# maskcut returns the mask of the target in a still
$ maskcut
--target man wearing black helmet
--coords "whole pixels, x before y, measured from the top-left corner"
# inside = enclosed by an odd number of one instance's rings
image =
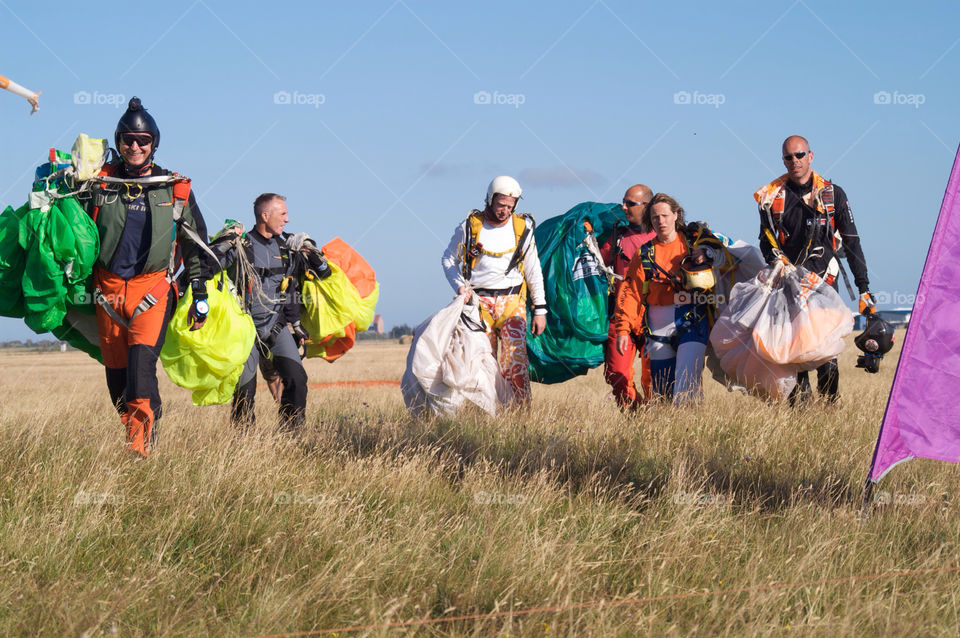
[[[155,370],[168,323],[178,298],[174,276],[183,262],[185,278],[192,287],[194,302],[191,312],[194,330],[201,328],[206,317],[206,288],[201,266],[200,245],[205,247],[206,227],[187,180],[158,166],[152,161],[160,140],[160,131],[153,117],[144,109],[139,98],[133,97],[117,126],[114,140],[121,159],[105,165],[94,183],[93,196],[83,203],[98,227],[101,249],[93,271],[99,339],[110,397],[126,429],[129,448],[145,457],[155,443],[162,409]]]

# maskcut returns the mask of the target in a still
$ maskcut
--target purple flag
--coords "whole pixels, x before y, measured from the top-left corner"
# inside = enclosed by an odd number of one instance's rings
[[[960,403],[954,393],[960,391],[960,258],[954,253],[960,233],[960,149],[958,149],[922,274],[919,287],[874,454],[869,479],[876,483],[897,463],[917,457],[960,463]]]

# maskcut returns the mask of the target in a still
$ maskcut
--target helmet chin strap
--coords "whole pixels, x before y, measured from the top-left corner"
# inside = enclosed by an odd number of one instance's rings
[[[134,166],[130,164],[124,159],[124,169],[127,174],[133,176],[141,177],[150,172],[153,166],[152,153],[144,163],[139,166]]]

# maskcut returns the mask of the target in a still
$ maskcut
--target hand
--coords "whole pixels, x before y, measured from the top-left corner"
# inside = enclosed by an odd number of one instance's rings
[[[630,342],[630,337],[626,334],[617,335],[616,342],[616,348],[618,353],[622,355],[624,354],[628,347]]]
[[[876,302],[874,296],[869,291],[862,294],[859,299],[859,311],[861,315],[867,316],[873,314],[876,309]]]
[[[459,286],[457,293],[459,295],[466,295],[465,301],[468,303],[472,300],[473,292],[471,288],[467,286]]]
[[[198,330],[203,327],[207,318],[209,310],[209,307],[206,299],[200,299],[194,301],[191,305],[188,317],[188,323],[190,326],[190,331]]]
[[[297,344],[298,348],[304,345],[310,338],[309,334],[299,321],[298,321],[291,325],[292,327],[294,338]]]
[[[539,315],[534,315],[532,324],[531,329],[531,334],[535,336],[539,336],[545,331],[546,325],[546,315],[541,314]]]
[[[691,261],[696,265],[701,265],[707,262],[708,258],[706,250],[703,248],[699,248],[691,253]]]
[[[242,223],[236,222],[231,225],[223,229],[218,236],[218,238],[230,238],[237,237],[241,235],[246,231]]]

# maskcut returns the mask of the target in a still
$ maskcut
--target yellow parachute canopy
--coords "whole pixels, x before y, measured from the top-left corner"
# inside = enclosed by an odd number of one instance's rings
[[[343,355],[353,346],[356,333],[367,330],[373,322],[380,287],[375,278],[375,272],[359,254],[340,238],[335,238],[322,248],[333,273],[324,280],[306,279],[302,287],[302,306],[301,321],[311,337],[305,346],[306,357],[321,357],[331,362]]]
[[[256,331],[251,317],[243,312],[230,282],[221,272],[219,277],[214,277],[207,281],[209,313],[203,328],[193,331],[189,329],[189,311],[192,304],[192,292],[189,288],[179,303],[168,327],[160,358],[169,377],[176,384],[192,391],[192,400],[195,405],[223,404],[230,401],[246,361],[253,347]]]

